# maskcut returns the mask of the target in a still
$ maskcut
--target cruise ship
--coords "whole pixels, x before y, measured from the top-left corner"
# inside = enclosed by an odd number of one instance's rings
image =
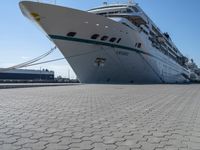
[[[20,1],[20,7],[23,14],[39,26],[50,40],[57,46],[71,66],[79,79],[83,83],[114,83],[118,84],[145,83],[181,83],[188,82],[190,72],[186,65],[188,60],[175,45],[171,39],[168,33],[162,32],[140,7],[137,3],[129,2],[126,4],[109,4],[105,3],[101,6],[86,11],[45,3],[30,1]]]

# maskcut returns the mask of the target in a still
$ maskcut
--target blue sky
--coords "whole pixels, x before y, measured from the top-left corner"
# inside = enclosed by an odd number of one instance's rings
[[[194,58],[195,62],[200,66],[200,21],[199,17],[200,13],[200,0],[137,0],[136,1],[163,32],[167,31],[171,36],[174,42],[184,55],[190,58]],[[44,53],[50,49],[53,45],[36,26],[22,15],[19,8],[18,4],[20,0],[7,0],[1,2],[0,9],[0,16],[1,20],[0,25],[0,34],[1,32],[0,41],[1,42],[0,49],[0,67],[8,67],[26,61],[30,59],[38,56]],[[106,0],[57,0],[57,4],[79,9],[86,10],[91,8],[100,5]],[[68,78],[68,71],[70,68],[70,76],[75,79],[75,75],[65,60],[62,61],[56,62],[40,65],[31,68],[37,69],[44,68],[55,70],[56,75],[61,75]],[[46,58],[46,60],[63,57],[61,53],[58,50]],[[120,2],[124,3],[129,0],[107,0],[108,3]],[[42,0],[45,1],[51,2],[51,0]]]

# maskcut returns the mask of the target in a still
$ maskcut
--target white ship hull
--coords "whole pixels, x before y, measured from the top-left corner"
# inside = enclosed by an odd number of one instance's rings
[[[60,50],[67,60],[82,83],[182,83],[188,81],[186,77],[190,74],[186,69],[167,56],[157,50],[153,47],[151,45],[143,34],[120,23],[114,21],[105,17],[82,11],[69,8],[52,5],[33,2],[21,2],[20,6],[24,14],[39,25],[46,33],[50,40],[52,40]],[[95,40],[91,39],[91,35],[98,34],[102,36],[106,35],[110,37],[114,37],[121,38],[120,43],[112,43],[108,41]],[[143,47],[139,49],[134,46],[133,41],[142,42]],[[75,32],[77,33],[75,37],[67,37],[66,34],[70,32]],[[100,58],[100,62],[96,61]]]

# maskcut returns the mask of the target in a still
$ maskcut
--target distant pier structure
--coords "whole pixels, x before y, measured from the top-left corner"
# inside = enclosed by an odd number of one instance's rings
[[[52,71],[50,71],[46,69],[38,70],[34,70],[20,69],[16,69],[14,70],[4,71],[0,71],[0,80],[45,80],[49,81],[54,80],[54,72]]]

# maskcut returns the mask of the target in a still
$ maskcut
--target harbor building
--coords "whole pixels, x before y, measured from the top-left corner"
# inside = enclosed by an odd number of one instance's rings
[[[0,80],[54,80],[54,72],[52,71],[46,70],[48,69],[38,70],[33,70],[21,69],[17,69],[15,70],[3,71],[1,72],[0,70]]]

